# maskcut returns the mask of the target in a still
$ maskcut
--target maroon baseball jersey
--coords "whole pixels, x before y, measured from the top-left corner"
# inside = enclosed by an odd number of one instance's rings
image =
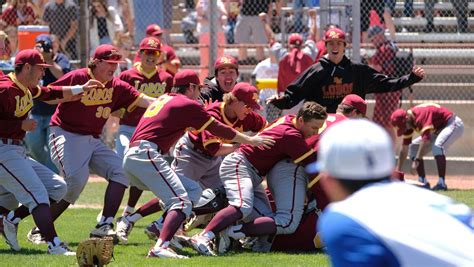
[[[38,87],[28,88],[18,81],[14,73],[10,73],[9,75],[4,75],[0,77],[0,137],[20,140],[24,138],[26,132],[21,127],[22,121],[26,119],[33,105],[33,99],[44,100],[50,100],[63,98],[62,87]]]
[[[236,120],[232,122],[226,117],[224,112],[225,104],[224,102],[215,102],[208,106],[206,110],[213,117],[218,121],[226,125],[235,129],[240,132],[245,132],[249,131],[254,132],[260,132],[266,125],[266,119],[255,112],[251,112],[242,120]],[[213,156],[219,149],[222,143],[228,143],[228,141],[222,139],[214,135],[208,131],[203,131],[198,134],[191,132],[188,133],[190,139],[193,143],[194,147],[198,149],[206,154]]]
[[[449,119],[453,116],[453,112],[444,107],[434,103],[428,103],[424,104],[418,105],[406,111],[408,116],[414,118],[414,129],[407,129],[403,135],[403,145],[409,145],[415,130],[422,136],[423,141],[430,141],[432,133],[438,132],[444,128],[447,124]]]
[[[215,125],[215,118],[210,115],[198,102],[180,94],[169,93],[161,96],[151,105],[147,109],[139,122],[130,142],[142,140],[147,140],[156,144],[164,153],[168,152],[171,146],[188,130],[194,129],[199,133],[207,128],[209,131],[214,132],[211,126]],[[235,131],[229,127],[224,127],[225,129],[219,132],[219,136],[229,140],[235,138]]]
[[[136,104],[141,97],[141,95],[137,90],[127,83],[117,78],[113,78],[113,80],[106,83],[104,88],[97,88],[85,93],[79,101],[60,103],[52,117],[50,126],[58,126],[67,131],[79,134],[90,135],[97,137],[101,134],[104,125],[112,112],[124,108],[129,112],[136,108]],[[68,86],[84,84],[91,79],[95,79],[91,70],[87,68],[83,68],[68,73],[55,82],[49,85],[55,86],[59,85]]]
[[[261,176],[266,175],[271,168],[279,161],[286,158],[291,158],[295,164],[299,164],[306,165],[316,161],[316,152],[308,146],[303,135],[296,127],[296,116],[291,115],[280,118],[259,133],[260,136],[270,136],[275,140],[275,144],[271,148],[267,149],[262,147],[256,147],[244,144],[239,148],[240,152],[244,154],[248,160],[258,171]]]
[[[157,98],[165,93],[170,92],[173,84],[173,77],[169,74],[162,70],[156,69],[152,72],[148,73],[144,72],[141,67],[141,63],[137,63],[132,69],[122,72],[119,77],[122,80],[128,83],[141,93],[151,97]],[[128,125],[135,127],[138,123],[141,117],[146,109],[138,107],[131,112],[127,112],[120,120],[120,124]]]
[[[326,131],[328,128],[336,123],[340,122],[347,119],[344,115],[335,113],[329,113],[327,118],[324,123],[322,127],[319,129],[318,134],[312,136],[306,139],[307,144],[311,147],[316,151],[318,151],[319,143],[320,138],[324,131]]]

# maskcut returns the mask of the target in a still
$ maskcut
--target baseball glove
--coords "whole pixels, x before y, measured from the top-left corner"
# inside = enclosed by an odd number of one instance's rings
[[[103,266],[109,264],[113,256],[113,252],[114,246],[112,237],[106,237],[102,238],[90,238],[83,241],[79,243],[76,254],[78,265],[82,267],[91,266]]]

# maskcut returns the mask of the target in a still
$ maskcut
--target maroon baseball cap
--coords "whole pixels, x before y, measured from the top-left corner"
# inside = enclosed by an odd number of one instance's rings
[[[352,107],[359,111],[363,116],[366,116],[367,109],[367,105],[366,101],[359,96],[355,94],[348,94],[350,95],[346,95],[342,101],[341,104],[347,105]]]
[[[163,31],[159,25],[157,24],[151,24],[147,26],[146,31],[145,30],[146,35],[151,36],[157,36],[163,33]]]
[[[175,74],[174,79],[174,86],[187,86],[191,84],[201,85],[200,84],[200,82],[199,77],[195,71],[189,69],[185,69]]]
[[[236,84],[231,92],[238,100],[244,102],[246,105],[254,110],[261,110],[262,108],[258,103],[259,100],[258,93],[257,89],[255,87],[248,83],[242,82],[240,82]]]
[[[96,59],[104,61],[110,63],[126,63],[124,62],[126,61],[122,60],[122,56],[119,52],[118,48],[112,45],[108,44],[104,44],[98,46],[95,51],[93,59]]]
[[[53,65],[51,65],[46,63],[43,57],[43,56],[38,50],[34,49],[26,49],[19,52],[18,52],[15,58],[15,65],[19,65],[26,64],[35,65],[45,67],[49,67]]]
[[[145,37],[140,43],[139,49],[142,50],[147,50],[160,51],[161,49],[161,44],[160,40],[154,37]]]
[[[397,128],[397,136],[402,136],[406,129],[407,112],[405,110],[401,109],[397,109],[391,114],[390,121],[392,125],[393,126]]]
[[[334,40],[341,41],[342,41],[345,43],[346,43],[345,36],[345,32],[338,28],[332,28],[328,30],[327,30],[324,37],[324,41],[326,42]]]
[[[300,34],[296,33],[294,33],[289,36],[288,43],[290,45],[301,46],[303,43],[303,38]]]
[[[238,70],[238,64],[236,59],[231,56],[225,55],[220,57],[215,61],[214,65],[214,69],[217,70],[218,70],[225,67],[229,67],[234,68],[237,70]]]

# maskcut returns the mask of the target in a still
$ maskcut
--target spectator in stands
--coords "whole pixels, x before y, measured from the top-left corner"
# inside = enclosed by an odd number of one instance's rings
[[[36,17],[33,8],[30,7],[27,0],[12,0],[6,9],[2,13],[0,24],[1,28],[5,30],[9,37],[10,43],[10,47],[11,51],[16,51],[18,42],[17,35],[17,27],[20,25],[30,25],[35,23]]]
[[[469,33],[468,16],[468,0],[452,0],[451,2],[455,10],[455,14],[457,18],[457,31],[461,33]],[[427,24],[423,31],[426,33],[435,31],[434,22],[434,18],[433,16],[435,3],[437,3],[437,0],[425,0],[425,15],[427,22]]]
[[[389,76],[394,76],[396,67],[394,61],[397,50],[396,44],[388,40],[385,36],[383,27],[378,26],[374,26],[368,29],[368,37],[370,41],[376,48],[375,54],[368,60],[369,66],[370,66],[379,72]],[[390,122],[390,115],[398,108],[400,103],[401,91],[394,91],[396,92],[379,93],[375,93],[375,104],[373,117],[373,121],[377,123],[386,129],[394,141],[395,139],[395,133]]]
[[[125,29],[124,31],[129,33],[129,35],[133,37],[135,32],[135,25],[133,13],[133,12],[131,8],[133,7],[130,5],[128,0],[107,0],[108,6],[111,6],[115,8],[121,19],[125,24],[126,31]]]
[[[195,4],[194,1],[186,1],[185,7],[182,12],[186,14],[186,16],[182,18],[181,23],[181,29],[185,39],[185,43],[190,44],[194,44],[198,43],[198,39],[195,37],[194,33],[196,32],[197,26],[197,12],[195,8]]]
[[[89,26],[90,32],[89,31],[90,41],[90,47],[91,51],[95,51],[96,47],[102,44],[111,44],[117,40],[119,34],[123,33],[124,29],[121,19],[114,7],[108,5],[106,0],[92,0],[90,8]]]
[[[280,3],[281,0],[247,0],[242,3],[242,7],[236,23],[235,32],[235,42],[239,44],[266,44],[268,41],[265,36],[265,31],[263,26],[260,22],[258,15],[263,12],[270,14],[272,6],[271,3],[274,2]],[[239,48],[239,64],[246,64],[253,63],[248,58],[247,49],[242,47],[243,48]],[[263,47],[256,47],[256,63],[264,59],[264,51]]]
[[[239,76],[238,68],[238,64],[236,59],[230,56],[225,55],[219,58],[214,62],[215,77],[207,79],[204,83],[204,87],[201,91],[200,100],[205,103],[208,103],[216,101],[223,102],[223,95],[226,93],[231,92],[237,82],[238,74]]]
[[[131,69],[133,65],[132,58],[131,59],[132,54],[131,52],[133,48],[133,40],[132,36],[128,33],[119,34],[116,44],[116,47],[119,48],[119,52],[123,57],[123,59],[124,63],[119,63],[119,65],[115,73],[117,77],[121,72],[122,72],[126,70]]]
[[[50,105],[41,101],[34,100],[34,104],[30,114],[30,119],[34,119],[37,123],[37,127],[32,131],[27,132],[25,139],[25,142],[28,148],[30,156],[58,174],[58,170],[51,160],[50,155],[48,141],[49,143],[49,125],[51,117],[56,109],[56,105]],[[46,63],[52,66],[45,68],[45,73],[42,80],[42,85],[46,86],[53,82],[71,70],[71,65],[69,60],[66,55],[60,52],[60,44],[58,38],[54,35],[41,34],[36,39],[35,49],[41,52]]]
[[[170,34],[172,28],[173,14],[173,1],[172,1],[167,0],[163,1],[163,22],[162,24],[163,34],[162,38],[165,43],[171,43]]]
[[[385,26],[385,27],[389,29],[392,40],[396,39],[395,38],[395,28],[393,24],[392,16],[389,12],[385,12],[386,0],[361,0],[361,21],[362,43],[368,43],[367,31],[370,25],[370,10],[374,10],[379,17],[381,21]],[[393,1],[389,0],[387,1]]]
[[[50,33],[59,37],[61,49],[67,53],[71,59],[77,59],[76,36],[78,28],[78,23],[79,11],[77,5],[71,0],[56,0],[46,3],[43,16],[43,20],[50,28]]]
[[[240,9],[241,5],[240,0],[221,0],[224,4],[227,14],[227,23],[225,27],[225,29],[226,39],[228,44],[234,44],[235,42],[234,32],[235,30],[235,26],[237,22],[237,18],[240,12]]]
[[[303,33],[304,33],[304,29],[305,29],[303,21],[303,7],[312,8],[319,6],[320,5],[319,0],[295,0],[293,1],[294,21],[294,32]]]
[[[405,0],[404,2],[404,6],[403,13],[405,17],[413,17],[414,12],[413,9],[413,0]]]
[[[4,61],[9,60],[10,60],[11,56],[10,42],[8,38],[8,36],[4,31],[0,31],[0,60]],[[13,67],[12,65],[11,67]]]
[[[262,116],[266,117],[267,121],[271,122],[278,117],[281,112],[278,109],[275,113],[271,110],[267,110],[266,101],[269,98],[277,94],[277,90],[278,68],[279,70],[278,61],[278,53],[281,51],[278,49],[270,49],[269,57],[262,61],[258,63],[252,73],[252,77],[255,81],[256,85],[259,90],[259,94],[260,104],[263,108],[263,112]],[[267,86],[262,86],[263,83]]]
[[[199,43],[202,45],[210,45],[210,1],[208,0],[198,0],[196,5],[196,9],[198,16],[197,30],[199,37]],[[224,26],[227,21],[227,12],[224,6],[224,3],[220,0],[216,0],[217,8],[217,23],[216,27],[217,39],[217,44],[221,45],[226,43],[225,42]],[[200,52],[200,66],[202,66],[200,69],[200,80],[204,80],[208,76],[209,56],[209,46],[203,46],[199,48]],[[221,57],[224,53],[224,47],[218,47],[217,52],[217,57]]]

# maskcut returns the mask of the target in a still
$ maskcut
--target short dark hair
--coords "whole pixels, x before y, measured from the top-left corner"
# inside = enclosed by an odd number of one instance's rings
[[[298,112],[297,117],[298,118],[302,117],[303,121],[307,122],[313,120],[313,119],[320,120],[324,120],[326,119],[328,115],[327,116],[326,108],[317,103],[312,101],[307,101],[309,102],[305,102]]]
[[[337,108],[337,112],[341,113],[345,115],[350,114],[355,109],[357,114],[362,114],[359,110],[351,106],[344,104],[339,104]]]
[[[335,178],[342,186],[345,189],[351,194],[359,190],[366,185],[381,182],[386,182],[390,181],[390,175],[386,177],[381,178],[366,180],[355,180],[341,179]]]
[[[14,70],[15,74],[18,74],[23,70],[24,64],[18,64],[14,66]]]
[[[176,86],[172,87],[171,92],[174,93],[185,94],[188,89],[189,89],[189,85],[179,85],[181,86]]]
[[[92,59],[94,60],[90,60],[88,64],[88,68],[92,70],[94,70],[96,67],[96,62],[97,64],[96,60]]]

